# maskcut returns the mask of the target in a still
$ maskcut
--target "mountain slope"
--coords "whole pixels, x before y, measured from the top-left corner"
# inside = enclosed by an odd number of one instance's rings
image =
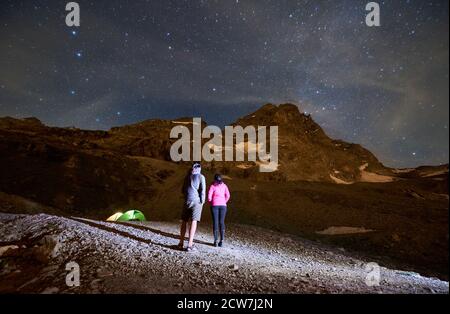
[[[389,170],[380,163],[373,154],[359,145],[351,144],[337,140],[333,140],[327,136],[321,127],[309,116],[301,113],[296,105],[286,104],[277,106],[269,104],[251,114],[238,120],[235,124],[245,127],[250,125],[279,126],[279,154],[280,164],[279,171],[287,181],[301,180],[326,182],[351,183],[365,180],[362,174],[361,167],[367,163],[368,171],[375,171],[385,174],[392,174]]]
[[[279,126],[279,151],[280,167],[276,173],[260,174],[258,164],[251,162],[222,162],[206,163],[205,168],[216,169],[241,177],[250,177],[256,180],[262,180],[291,181],[300,180],[339,183],[350,183],[375,180],[373,175],[381,175],[392,181],[395,175],[391,170],[383,166],[372,153],[360,146],[329,138],[318,124],[310,117],[301,113],[296,105],[286,104],[278,106],[269,104],[237,121],[232,125],[250,126]],[[152,158],[162,160],[170,161],[170,148],[176,139],[170,139],[170,130],[175,126],[182,124],[192,130],[192,118],[186,118],[168,121],[164,120],[150,120],[132,125],[114,128],[107,132],[99,131],[85,131],[76,129],[58,128],[48,128],[35,119],[18,120],[10,118],[1,118],[0,123],[0,131],[18,133],[22,136],[37,136],[56,143],[71,146],[77,149],[100,150],[123,155]],[[203,120],[202,129],[207,126]],[[245,143],[237,143],[237,146],[243,146]]]
[[[429,276],[448,279],[448,165],[439,167],[423,167],[416,169],[388,169],[382,166],[371,153],[359,146],[331,140],[310,117],[301,114],[295,105],[267,106],[237,121],[241,125],[259,124],[268,126],[276,124],[280,126],[280,169],[274,173],[258,173],[258,165],[249,163],[204,163],[204,173],[209,184],[216,172],[222,173],[232,193],[228,218],[230,222],[252,224],[313,239],[317,238],[350,250],[365,252],[378,261],[390,260],[395,267],[410,268]],[[86,131],[73,128],[54,128],[45,126],[36,119],[0,118],[0,211],[14,213],[26,213],[43,212],[74,215],[103,220],[119,210],[138,208],[151,220],[170,221],[179,217],[183,200],[180,187],[190,163],[173,163],[166,159],[172,141],[168,137],[172,127],[180,124],[192,128],[191,119],[187,118],[172,121],[152,120],[107,131]],[[318,233],[333,227],[375,230],[371,233],[347,235],[323,235]],[[209,221],[208,210],[205,206],[204,220]]]

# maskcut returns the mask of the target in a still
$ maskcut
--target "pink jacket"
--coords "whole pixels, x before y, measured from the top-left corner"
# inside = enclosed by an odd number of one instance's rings
[[[209,189],[208,196],[208,200],[211,204],[213,206],[226,206],[230,198],[230,193],[228,188],[226,184],[224,183],[220,183],[222,184],[212,184]]]

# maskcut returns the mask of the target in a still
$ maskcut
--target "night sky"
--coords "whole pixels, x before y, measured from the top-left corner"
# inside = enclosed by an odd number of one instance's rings
[[[81,26],[69,28],[65,23],[65,6],[68,1],[34,1],[2,0],[0,14],[0,116],[37,117],[47,124],[57,126],[73,126],[90,129],[103,129],[153,118],[173,118],[187,116],[201,116],[209,123],[223,126],[269,102],[276,103],[292,102],[315,119],[331,137],[361,144],[372,151],[385,165],[400,167],[449,163],[449,40],[448,0],[438,1],[381,1],[381,27],[369,28],[365,23],[365,6],[369,1],[224,0],[216,1],[197,0],[105,1],[77,1],[81,8]]]

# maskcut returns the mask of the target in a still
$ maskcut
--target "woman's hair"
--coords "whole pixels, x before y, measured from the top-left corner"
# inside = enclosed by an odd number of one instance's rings
[[[222,177],[220,174],[215,174],[214,179],[215,183],[221,183],[223,182]]]

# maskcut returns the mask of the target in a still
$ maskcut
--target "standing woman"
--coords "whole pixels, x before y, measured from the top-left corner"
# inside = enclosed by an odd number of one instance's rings
[[[216,174],[214,178],[214,183],[210,186],[208,194],[208,200],[211,205],[211,210],[213,221],[214,242],[214,246],[222,247],[225,235],[225,218],[227,210],[227,203],[230,198],[230,193],[228,188],[226,184],[224,183],[220,174]],[[220,232],[220,243],[219,240],[219,230]]]

